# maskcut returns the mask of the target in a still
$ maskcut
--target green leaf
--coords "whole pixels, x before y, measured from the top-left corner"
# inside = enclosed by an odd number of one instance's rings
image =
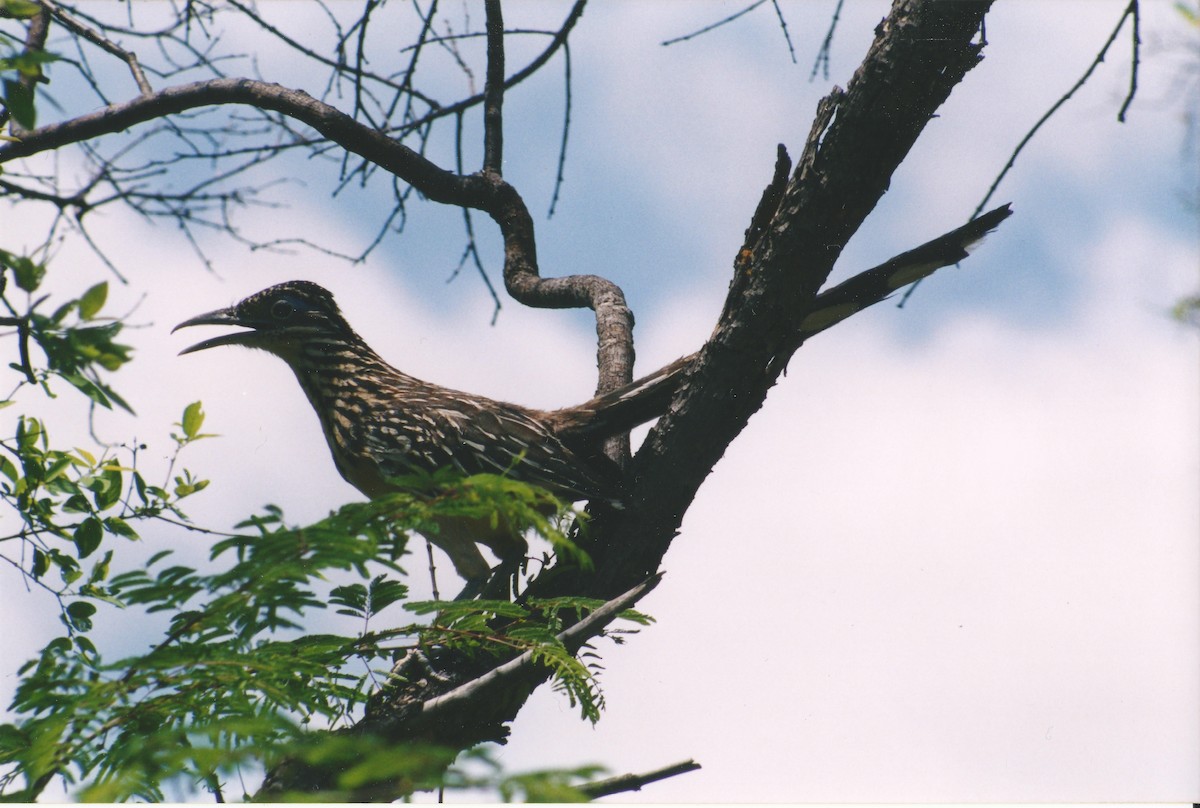
[[[49,559],[47,555],[40,550],[34,549],[33,560],[31,572],[35,580],[40,579],[49,570]]]
[[[138,533],[124,519],[117,517],[109,517],[104,520],[104,527],[110,532],[116,535],[136,541],[139,537]]]
[[[15,256],[9,255],[7,263],[13,271],[17,286],[24,291],[32,293],[39,287],[46,274],[46,266],[35,262],[26,256]]]
[[[385,575],[379,575],[371,581],[369,592],[370,609],[372,614],[377,614],[390,605],[403,599],[407,594],[407,586],[401,582],[387,579]]]
[[[113,466],[105,466],[96,477],[96,482],[92,487],[97,508],[103,510],[110,508],[119,501],[123,486],[121,468]]]
[[[78,600],[69,604],[66,608],[66,617],[71,627],[84,632],[88,631],[92,626],[91,618],[97,610],[95,605],[86,601]]]
[[[90,380],[78,374],[72,373],[59,373],[60,376],[87,396],[87,397],[106,409],[112,409],[112,404],[102,389]]]
[[[32,87],[23,83],[9,79],[3,79],[3,85],[4,101],[13,119],[22,127],[26,129],[33,129],[36,124],[36,113],[34,103],[34,93]]]
[[[366,615],[367,591],[365,586],[356,583],[348,585],[336,587],[330,592],[329,598],[332,603],[344,607],[337,610],[338,614],[360,617]]]
[[[9,762],[14,759],[14,753],[18,752],[27,748],[29,743],[28,736],[17,727],[11,724],[2,724],[0,728],[0,761]]]
[[[92,511],[92,505],[82,493],[70,496],[61,506],[61,510],[66,512],[89,513]]]
[[[109,575],[110,565],[114,553],[110,550],[98,561],[94,564],[93,569],[89,577],[89,583],[93,584],[107,579]]]
[[[190,440],[196,438],[203,424],[205,417],[202,407],[202,401],[195,401],[185,407],[182,418],[181,425],[183,431],[186,438]]]
[[[43,75],[42,66],[58,60],[58,55],[47,51],[31,50],[27,49],[7,60],[0,60],[0,62],[4,62],[6,67],[17,70],[21,75],[33,78],[37,78]]]
[[[19,19],[28,19],[34,17],[40,12],[41,8],[38,4],[29,0],[0,0],[0,10],[7,16]]]
[[[85,558],[97,549],[101,543],[103,531],[101,522],[94,517],[90,517],[79,524],[74,533],[73,538],[80,559]]]
[[[93,319],[106,302],[108,291],[108,285],[105,280],[89,288],[79,300],[79,316],[85,320]]]

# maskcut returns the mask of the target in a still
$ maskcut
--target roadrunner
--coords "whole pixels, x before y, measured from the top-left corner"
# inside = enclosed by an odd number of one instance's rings
[[[638,382],[575,407],[553,411],[531,409],[429,384],[392,367],[364,342],[343,317],[330,292],[312,282],[292,281],[265,289],[228,308],[199,315],[175,326],[228,325],[249,329],[204,340],[182,351],[188,353],[223,345],[240,345],[272,352],[290,366],[318,416],[340,476],[371,499],[397,490],[391,478],[452,465],[465,473],[499,473],[546,488],[566,500],[615,501],[620,489],[620,468],[598,450],[602,440],[660,415],[684,361],[679,361]],[[481,520],[445,519],[426,538],[445,551],[462,577],[476,583],[491,571],[476,544],[484,544],[506,563],[521,559],[527,550],[523,536]]]
[[[318,416],[337,468],[345,479],[371,499],[396,490],[391,478],[451,465],[468,474],[493,471],[541,486],[568,500],[614,501],[620,490],[621,470],[599,450],[604,440],[664,414],[695,354],[686,356],[625,387],[573,407],[551,411],[536,410],[439,387],[409,376],[387,364],[348,326],[328,290],[310,282],[292,281],[263,290],[228,308],[194,317],[176,326],[215,325],[241,326],[246,330],[205,340],[182,351],[188,353],[222,345],[239,345],[262,349],[279,356],[291,367]],[[818,294],[799,326],[785,359],[807,338],[882,300],[898,289],[968,256],[968,250],[1012,213],[1005,204],[954,230]],[[459,574],[474,584],[491,572],[476,544],[488,546],[505,562],[521,558],[526,550],[524,539],[511,530],[461,519],[442,522],[428,538],[447,553]]]

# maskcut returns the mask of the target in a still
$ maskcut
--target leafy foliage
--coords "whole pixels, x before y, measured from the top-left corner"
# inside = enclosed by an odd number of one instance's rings
[[[63,630],[17,670],[20,680],[10,709],[17,719],[0,727],[0,800],[35,800],[56,776],[86,801],[163,800],[169,783],[222,795],[226,778],[258,774],[283,761],[339,766],[338,790],[319,795],[327,799],[391,799],[419,788],[490,788],[506,799],[577,801],[584,797],[577,787],[598,768],[506,775],[484,749],[468,750],[464,760],[484,766],[482,775],[450,767],[459,751],[386,742],[345,732],[375,692],[395,677],[394,662],[415,651],[441,647],[498,663],[524,653],[551,671],[557,687],[587,720],[596,721],[603,706],[595,654],[574,655],[558,638],[565,625],[602,605],[592,600],[409,602],[400,562],[410,530],[434,531],[441,516],[465,516],[536,533],[573,564],[587,568],[591,561],[568,537],[584,526],[580,515],[546,492],[497,475],[460,476],[449,471],[397,480],[405,490],[379,501],[346,505],[311,526],[288,525],[281,510],[270,505],[226,533],[193,525],[180,506],[208,486],[208,480],[175,466],[183,449],[206,437],[202,402],[188,403],[169,438],[175,444],[164,480],[155,486],[138,467],[142,444],[57,445],[37,399],[14,416],[11,436],[0,437],[0,501],[14,526],[0,535],[0,557],[54,603]],[[44,290],[48,269],[44,258],[0,250],[0,325],[12,340],[16,381],[0,408],[14,407],[25,390],[56,398],[61,388],[81,392],[88,408],[134,410],[112,385],[110,376],[133,360],[131,347],[120,342],[124,319],[104,315],[110,288],[104,280],[54,304]],[[0,31],[0,124],[13,123],[11,141],[36,124],[36,87],[54,56]],[[171,526],[213,537],[207,565],[183,563],[170,548],[139,562],[127,551],[156,528]],[[0,0],[0,17],[26,19],[41,12],[30,0]],[[353,628],[342,633],[312,631],[313,616],[331,611]],[[144,649],[116,642],[113,626],[129,627],[126,637],[158,637]],[[400,603],[412,617],[398,620]]]
[[[11,72],[16,74],[18,78],[3,77],[0,81],[0,108],[1,119],[10,118],[25,129],[32,129],[36,123],[34,83],[42,77],[42,66],[57,59],[55,55],[39,49],[31,49],[0,31],[0,74]],[[37,15],[41,10],[39,6],[30,0],[0,0],[0,17],[27,19]]]
[[[108,284],[102,281],[89,288],[78,298],[68,299],[48,315],[38,310],[50,297],[38,297],[19,309],[9,298],[6,282],[0,282],[0,303],[12,316],[0,317],[0,325],[16,327],[20,363],[9,365],[24,374],[24,383],[39,385],[51,396],[50,380],[56,377],[64,380],[101,406],[110,409],[115,405],[131,413],[129,405],[105,380],[104,373],[118,370],[131,359],[131,347],[116,341],[125,324],[118,319],[100,318],[99,314],[107,299]],[[46,275],[45,263],[0,249],[0,279],[6,280],[10,272],[17,288],[31,295],[39,289]],[[47,358],[45,367],[35,366],[29,350],[31,339]]]
[[[569,538],[580,516],[546,492],[494,474],[463,477],[449,470],[399,479],[404,490],[373,502],[347,504],[311,526],[290,525],[279,508],[268,506],[227,533],[196,527],[181,509],[184,500],[205,490],[209,481],[175,465],[182,449],[209,437],[200,401],[185,406],[170,438],[175,449],[163,484],[151,484],[138,468],[139,446],[58,447],[46,422],[32,413],[16,414],[12,436],[0,439],[0,499],[18,527],[0,538],[1,557],[54,599],[63,631],[17,671],[21,679],[11,709],[20,719],[0,727],[0,791],[6,799],[34,799],[57,776],[86,800],[164,799],[167,783],[220,793],[227,778],[264,771],[280,761],[346,761],[335,797],[390,796],[438,786],[495,788],[504,797],[579,799],[574,786],[594,770],[506,775],[478,750],[469,757],[489,770],[483,777],[448,768],[454,751],[410,746],[401,749],[337,731],[349,726],[409,651],[450,648],[497,664],[524,652],[553,672],[555,685],[588,720],[596,721],[603,706],[594,656],[575,657],[558,636],[565,626],[602,604],[593,600],[410,602],[400,563],[410,530],[433,530],[444,515],[489,519],[540,534],[561,554],[584,566],[589,560]],[[52,382],[63,378],[93,406],[129,408],[107,378],[131,359],[129,350],[115,341],[124,323],[101,319],[109,288],[99,282],[44,316],[45,295],[18,310],[0,285],[20,360],[11,366],[21,379],[0,407],[15,405],[23,388],[53,396]],[[159,525],[198,531],[213,538],[206,565],[184,563],[168,548],[132,565],[124,549]],[[42,286],[47,268],[29,258],[0,251],[0,278],[31,296]],[[144,650],[98,640],[97,626],[138,625],[132,636],[159,637]],[[351,629],[340,633],[312,631],[312,617],[323,610]]]
[[[433,620],[379,631],[369,621],[404,598],[407,587],[387,574],[370,574],[375,566],[402,575],[395,561],[404,550],[405,532],[431,513],[430,499],[417,492],[396,494],[382,501],[347,505],[312,526],[287,526],[277,508],[270,508],[237,526],[246,532],[222,538],[212,546],[211,560],[227,564],[211,573],[173,562],[170,550],[156,554],[145,568],[112,575],[105,594],[113,602],[171,615],[164,639],[144,654],[109,661],[85,637],[96,611],[91,607],[20,672],[24,678],[12,707],[28,718],[0,730],[0,762],[13,763],[28,785],[22,796],[35,796],[38,784],[57,773],[72,782],[90,782],[81,795],[88,799],[163,798],[161,782],[173,776],[211,784],[249,762],[262,766],[290,755],[336,755],[353,741],[326,735],[333,747],[315,746],[305,728],[334,729],[347,725],[389,674],[390,662],[414,648],[440,646],[497,658],[528,650],[553,671],[559,686],[590,720],[597,719],[602,705],[593,672],[573,657],[557,638],[564,612],[582,616],[600,603],[573,598],[519,605],[503,601],[424,601],[405,605],[413,613]],[[306,613],[329,606],[362,621],[359,632],[347,635],[303,633]],[[460,481],[472,501],[517,494],[510,481],[478,477]],[[355,754],[358,764],[343,775],[347,789],[364,787],[364,776],[395,780],[394,760],[376,771]],[[369,583],[332,584],[338,571],[354,572]],[[454,492],[441,487],[432,502],[460,502]],[[544,495],[531,490],[522,499],[526,505]]]

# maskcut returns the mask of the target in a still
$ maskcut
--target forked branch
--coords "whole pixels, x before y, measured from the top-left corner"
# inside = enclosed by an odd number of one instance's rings
[[[522,304],[544,308],[591,308],[596,314],[599,374],[598,393],[617,388],[632,379],[632,317],[619,286],[595,274],[542,278],[539,271],[533,221],[518,191],[494,173],[459,175],[444,169],[418,152],[304,92],[256,80],[237,78],[208,80],[170,88],[31,131],[19,141],[0,145],[0,164],[130,129],[140,124],[191,110],[226,105],[245,105],[277,113],[310,126],[333,143],[404,180],[433,201],[482,210],[498,224],[505,242],[504,280],[509,293]]]

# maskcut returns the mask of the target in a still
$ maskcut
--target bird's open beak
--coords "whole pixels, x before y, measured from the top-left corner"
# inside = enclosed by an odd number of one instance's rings
[[[201,325],[216,325],[247,326],[238,317],[233,308],[228,308],[205,313],[181,322],[172,329],[172,333],[186,327]],[[250,340],[256,332],[252,330],[237,332],[214,337],[195,344],[181,351],[180,355],[186,354],[222,345],[248,345]]]

